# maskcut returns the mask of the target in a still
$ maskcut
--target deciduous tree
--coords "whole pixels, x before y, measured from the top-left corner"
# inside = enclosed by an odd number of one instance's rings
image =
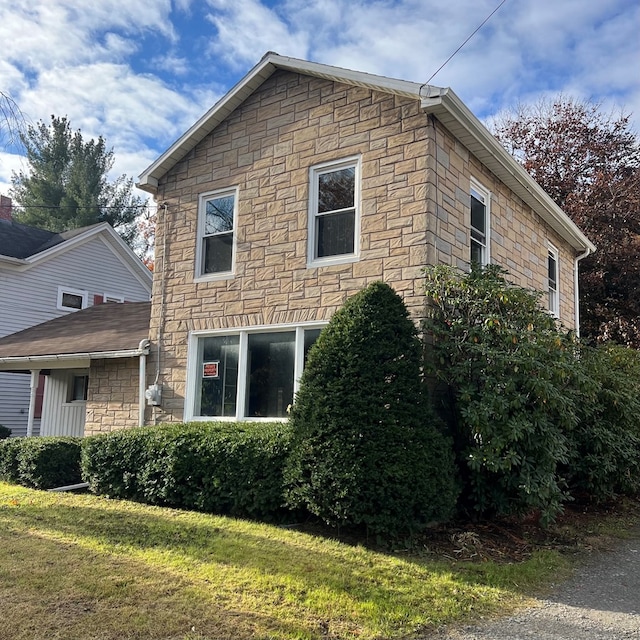
[[[640,349],[640,203],[640,145],[628,115],[608,115],[602,112],[600,105],[561,96],[552,101],[542,101],[533,106],[521,106],[515,111],[497,118],[492,127],[497,138],[597,246],[597,252],[580,263],[581,313],[582,335],[600,341],[611,340]]]

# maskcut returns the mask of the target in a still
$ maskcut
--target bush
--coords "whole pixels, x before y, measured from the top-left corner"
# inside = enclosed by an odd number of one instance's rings
[[[286,469],[288,503],[294,507],[304,507],[332,526],[365,526],[372,533],[395,536],[419,530],[431,521],[448,519],[453,511],[456,495],[452,452],[449,443],[438,430],[440,424],[431,409],[421,381],[421,347],[416,330],[400,297],[387,285],[378,281],[349,299],[333,317],[311,349],[291,415],[292,451]]]
[[[579,422],[571,384],[579,373],[572,336],[562,333],[551,316],[539,306],[539,294],[508,284],[503,269],[493,266],[463,274],[450,267],[440,266],[426,269],[426,292],[431,306],[423,328],[430,341],[427,347],[431,372],[439,384],[438,395],[454,439],[458,463],[464,483],[463,507],[482,516],[540,511],[544,523],[552,520],[569,497],[558,466],[568,463],[569,445],[568,436]]]
[[[572,495],[577,499],[602,502],[619,494],[637,494],[640,488],[640,354],[634,350],[610,344],[595,347],[583,346],[580,351],[580,363],[584,373],[576,384],[577,404],[579,421],[576,429],[571,433],[569,460],[565,470]]]
[[[20,480],[18,469],[18,456],[23,438],[18,438],[0,439],[0,479],[11,483],[18,484]]]
[[[48,489],[81,482],[80,465],[80,438],[50,437],[37,437],[35,438],[14,438],[0,442],[0,477],[4,480],[37,489]]]
[[[2,439],[6,439],[10,437],[12,432],[11,429],[0,424],[0,440]]]
[[[257,519],[275,519],[283,517],[283,467],[289,444],[289,429],[285,423],[191,423],[127,430],[86,438],[83,447],[82,462],[83,474],[92,491],[114,497],[132,499],[154,504]]]

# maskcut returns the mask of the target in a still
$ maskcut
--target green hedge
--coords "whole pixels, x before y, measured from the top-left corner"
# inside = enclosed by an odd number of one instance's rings
[[[37,489],[48,489],[81,482],[80,462],[81,438],[59,437],[38,437],[34,438],[13,438],[0,440],[0,479]]]
[[[282,471],[288,451],[290,438],[288,425],[280,423],[191,423],[126,430],[87,438],[83,441],[82,460],[83,476],[95,493],[160,505],[242,517],[273,520],[284,516]]]

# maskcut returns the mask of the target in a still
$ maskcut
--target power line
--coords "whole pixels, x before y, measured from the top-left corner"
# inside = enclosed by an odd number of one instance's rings
[[[500,3],[489,15],[466,39],[436,71],[421,87],[420,89],[425,86],[429,84],[434,77],[450,62],[453,58],[475,35],[491,18],[505,3],[508,0],[502,0]]]

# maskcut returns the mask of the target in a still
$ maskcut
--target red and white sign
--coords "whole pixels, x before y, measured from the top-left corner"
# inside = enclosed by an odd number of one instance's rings
[[[207,362],[203,363],[203,378],[219,378],[219,361],[214,361],[212,362]]]

